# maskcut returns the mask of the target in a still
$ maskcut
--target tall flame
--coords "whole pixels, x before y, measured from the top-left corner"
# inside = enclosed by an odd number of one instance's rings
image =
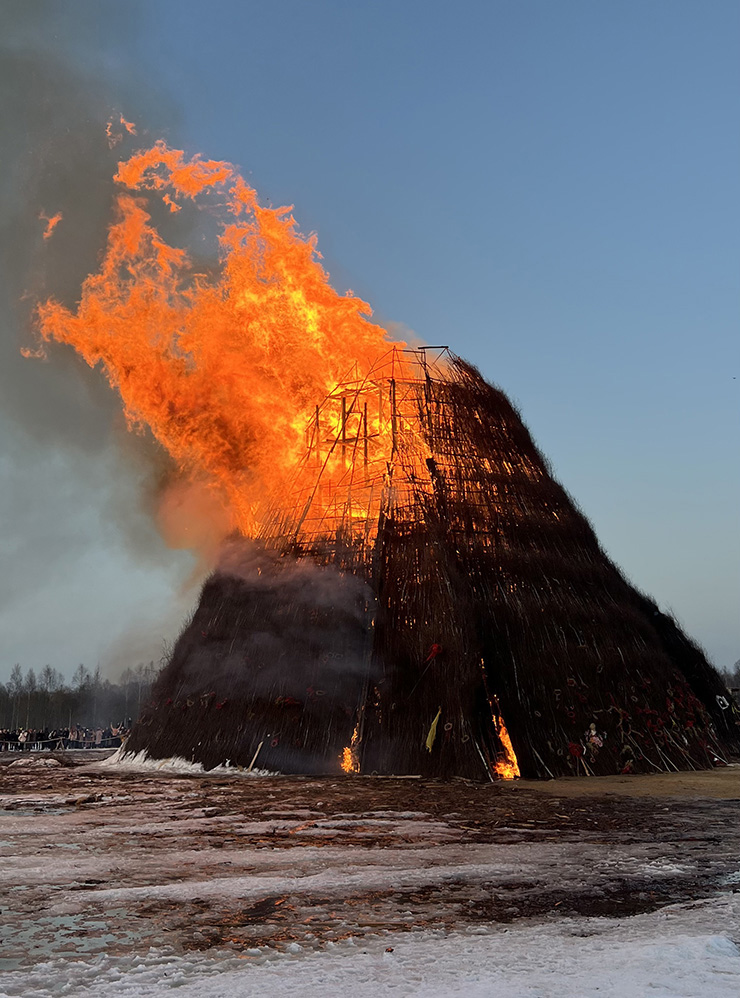
[[[250,536],[259,530],[260,504],[268,493],[281,490],[305,457],[307,433],[318,404],[349,377],[364,378],[390,346],[385,330],[370,322],[371,308],[360,299],[335,292],[321,263],[314,236],[302,237],[289,208],[260,207],[256,193],[230,163],[192,158],[160,142],[120,163],[115,178],[121,187],[100,270],[86,279],[76,311],[50,299],[37,309],[41,337],[74,346],[90,366],[101,365],[111,385],[120,393],[129,427],[148,426],[184,474],[217,490],[229,511],[230,527]],[[173,211],[189,202],[226,212],[220,236],[221,265],[212,277],[197,272],[186,250],[168,244],[155,226],[145,195],[160,198]],[[375,427],[375,448],[382,444],[380,427]],[[374,436],[365,416],[365,440]]]
[[[496,728],[498,736],[502,746],[502,751],[494,767],[495,772],[498,777],[502,779],[514,779],[520,777],[520,771],[516,755],[507,729],[501,716],[496,717],[494,714],[494,725]]]
[[[515,780],[520,776],[519,767],[509,733],[506,729],[503,718],[499,716],[497,731],[503,750],[499,759],[494,767],[496,774],[501,780]]]

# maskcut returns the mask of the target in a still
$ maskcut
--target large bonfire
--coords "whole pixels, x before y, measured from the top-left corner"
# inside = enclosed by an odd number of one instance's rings
[[[631,587],[600,548],[592,529],[551,473],[512,405],[473,368],[443,348],[408,349],[371,322],[368,304],[332,289],[313,240],[302,237],[289,210],[260,207],[255,192],[229,163],[191,159],[161,143],[119,164],[120,194],[101,269],[86,280],[75,312],[51,300],[38,309],[41,337],[73,345],[91,366],[100,365],[120,396],[131,428],[147,427],[176,463],[182,479],[209,491],[228,522],[219,561],[127,747],[159,759],[176,754],[211,767],[223,762],[293,772],[366,772],[490,778],[697,768],[716,764],[738,741],[721,681],[698,648],[650,600]],[[189,202],[226,210],[220,266],[205,272],[159,234],[148,198],[158,198],[173,213]]]

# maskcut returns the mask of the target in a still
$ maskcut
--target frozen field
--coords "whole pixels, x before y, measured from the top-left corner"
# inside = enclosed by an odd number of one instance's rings
[[[54,995],[158,995],[172,989],[184,996],[401,996],[631,996],[738,996],[740,988],[740,769],[672,778],[485,785],[374,778],[330,779],[209,775],[91,766],[11,765],[0,763],[0,877],[2,884],[0,994],[38,998]]]

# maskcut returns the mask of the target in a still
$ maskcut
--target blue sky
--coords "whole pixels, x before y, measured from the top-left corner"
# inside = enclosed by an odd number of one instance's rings
[[[78,30],[38,24],[45,44],[105,83],[106,100],[173,145],[239,164],[266,200],[292,204],[303,231],[315,231],[335,287],[353,290],[374,305],[377,321],[402,323],[427,342],[448,343],[512,396],[558,476],[591,520],[606,550],[637,585],[671,610],[721,667],[740,659],[740,489],[739,184],[740,4],[718,0],[451,2],[286,2],[154,0],[119,11],[113,4],[72,3],[66,15]],[[65,459],[55,465],[62,492],[85,480],[86,530],[54,562],[67,596],[53,580],[35,594],[32,634],[19,607],[3,618],[7,663],[68,669],[98,657],[112,668],[131,651],[110,651],[112,635],[140,631],[142,647],[172,632],[195,593],[179,590],[188,560],[155,545],[144,560],[111,522],[93,487]],[[25,467],[15,476],[16,491],[48,492]]]

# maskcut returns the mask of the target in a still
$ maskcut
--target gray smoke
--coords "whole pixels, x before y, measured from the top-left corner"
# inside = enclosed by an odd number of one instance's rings
[[[122,147],[109,148],[105,124],[120,114],[161,135],[177,116],[170,100],[143,90],[135,64],[140,4],[46,0],[3,0],[0,16],[0,457],[4,486],[0,499],[0,515],[5,546],[0,615],[17,612],[89,545],[108,543],[160,564],[169,557],[146,508],[172,471],[166,457],[148,436],[128,437],[122,423],[120,402],[99,371],[91,371],[68,347],[50,346],[48,362],[21,357],[21,347],[33,347],[33,314],[36,303],[51,297],[73,307],[86,274],[96,269],[110,219],[114,193],[113,176]],[[51,238],[44,240],[45,220],[62,212]],[[78,655],[87,653],[82,639]]]
[[[308,559],[279,554],[240,539],[225,548],[216,574],[206,583],[194,620],[176,648],[171,668],[172,680],[179,685],[177,696],[201,693],[211,688],[230,691],[231,695],[264,698],[272,701],[287,696],[308,704],[326,696],[327,702],[354,708],[363,684],[371,675],[370,651],[375,597],[363,580],[332,565],[320,565]]]

